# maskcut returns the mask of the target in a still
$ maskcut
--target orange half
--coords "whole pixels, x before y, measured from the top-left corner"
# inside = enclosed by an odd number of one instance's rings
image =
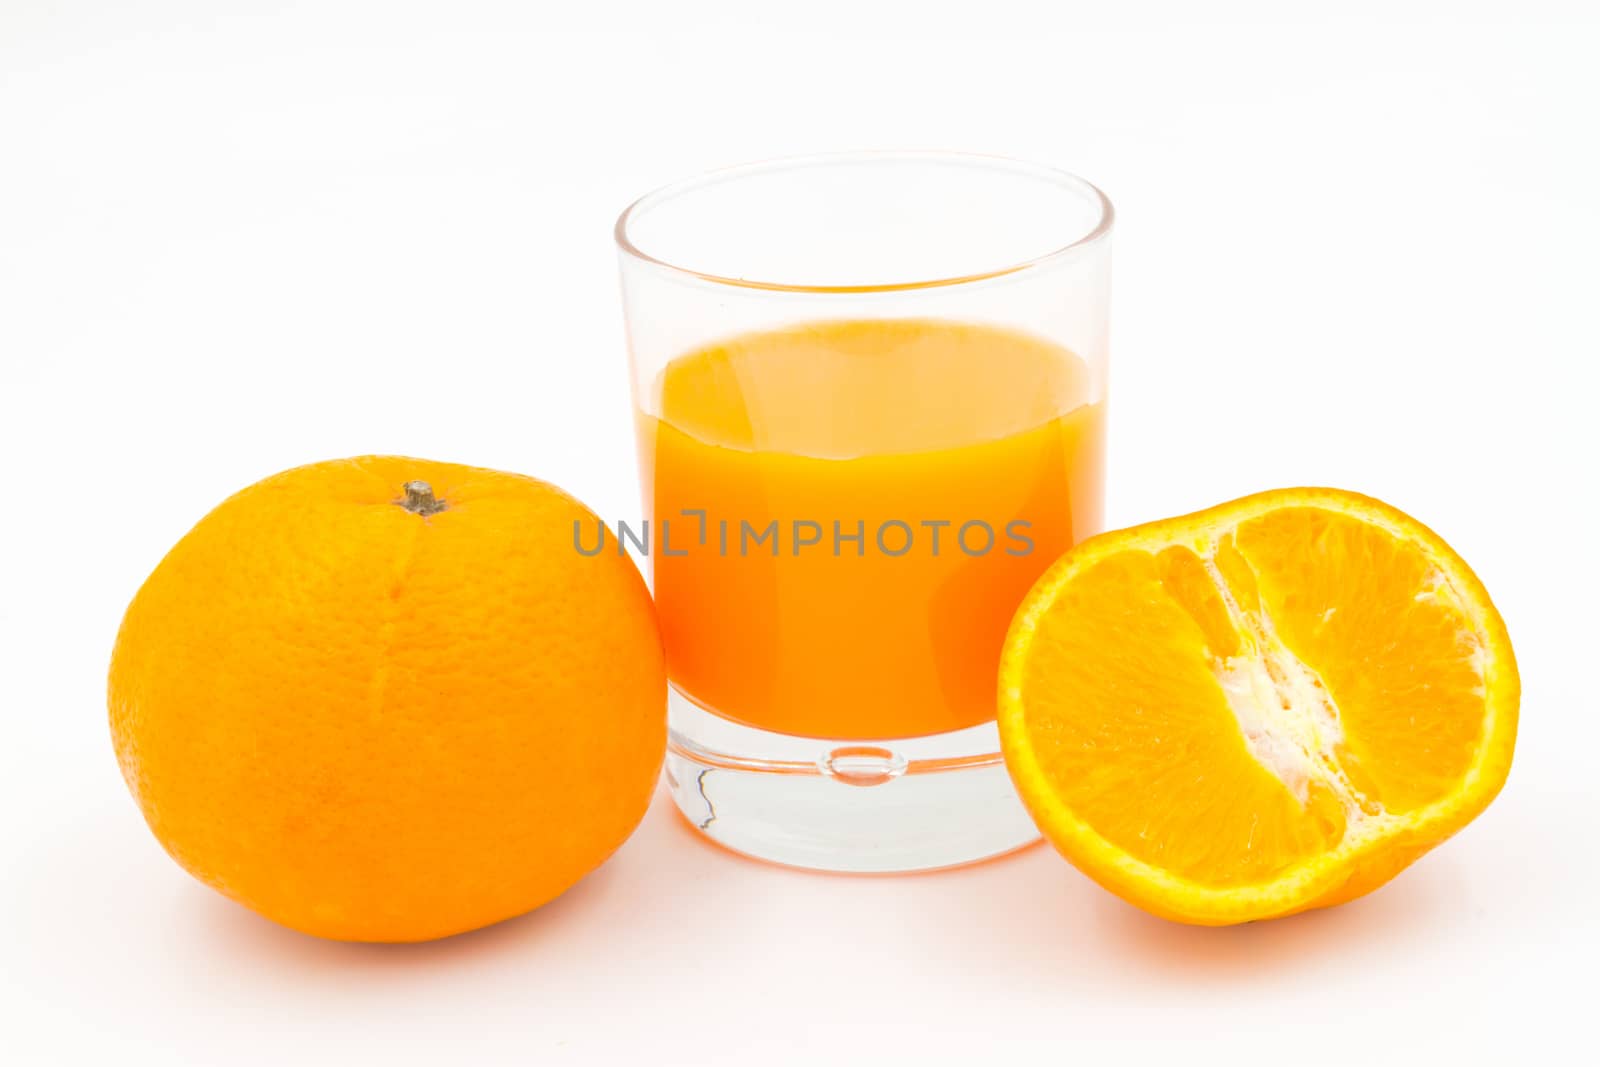
[[[1501,789],[1511,765],[1520,685],[1509,636],[1484,587],[1458,555],[1427,527],[1380,501],[1340,490],[1301,488],[1265,492],[1199,512],[1093,537],[1070,550],[1035,584],[1010,626],[1000,669],[999,723],[1006,766],[1041,831],[1071,862],[1112,892],[1157,915],[1184,922],[1221,926],[1346,902],[1377,887],[1478,815]]]

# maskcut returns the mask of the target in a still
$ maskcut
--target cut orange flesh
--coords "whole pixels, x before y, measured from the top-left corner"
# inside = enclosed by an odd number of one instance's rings
[[[1286,489],[1255,495],[1197,513],[1096,536],[1072,549],[1038,580],[1012,621],[1000,669],[999,722],[1006,763],[1024,801],[1046,837],[1078,868],[1124,899],[1171,920],[1213,925],[1250,921],[1343,902],[1376,888],[1484,810],[1510,771],[1520,687],[1509,636],[1484,587],[1451,548],[1425,526],[1375,499],[1332,489]]]

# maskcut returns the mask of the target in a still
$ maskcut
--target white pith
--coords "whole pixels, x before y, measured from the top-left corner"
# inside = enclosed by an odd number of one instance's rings
[[[1361,793],[1348,778],[1336,755],[1345,735],[1337,706],[1318,674],[1297,657],[1279,638],[1267,613],[1242,610],[1211,554],[1202,559],[1240,638],[1241,653],[1215,661],[1213,667],[1251,755],[1283,782],[1303,806],[1309,803],[1312,783],[1320,784],[1339,801],[1344,811],[1346,835],[1360,832],[1369,820],[1383,820],[1387,814],[1379,802]]]

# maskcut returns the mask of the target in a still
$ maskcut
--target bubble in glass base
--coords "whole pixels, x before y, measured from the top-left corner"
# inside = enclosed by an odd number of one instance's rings
[[[665,770],[674,801],[692,826],[723,847],[748,856],[792,867],[850,873],[895,873],[954,867],[1002,855],[1038,841],[1039,833],[1017,797],[1000,756],[997,729],[993,723],[938,735],[889,741],[833,741],[778,734],[734,723],[696,705],[674,689],[669,695],[670,737]]]

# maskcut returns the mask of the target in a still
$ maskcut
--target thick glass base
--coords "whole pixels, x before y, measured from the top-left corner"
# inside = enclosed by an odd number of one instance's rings
[[[777,734],[737,724],[705,710],[673,689],[669,699],[670,736],[665,769],[674,800],[690,823],[714,841],[734,851],[784,865],[837,872],[882,873],[934,869],[970,863],[1016,850],[1037,840],[1040,834],[1017,798],[1000,757],[997,730],[993,723],[939,735],[889,741],[834,741]]]

